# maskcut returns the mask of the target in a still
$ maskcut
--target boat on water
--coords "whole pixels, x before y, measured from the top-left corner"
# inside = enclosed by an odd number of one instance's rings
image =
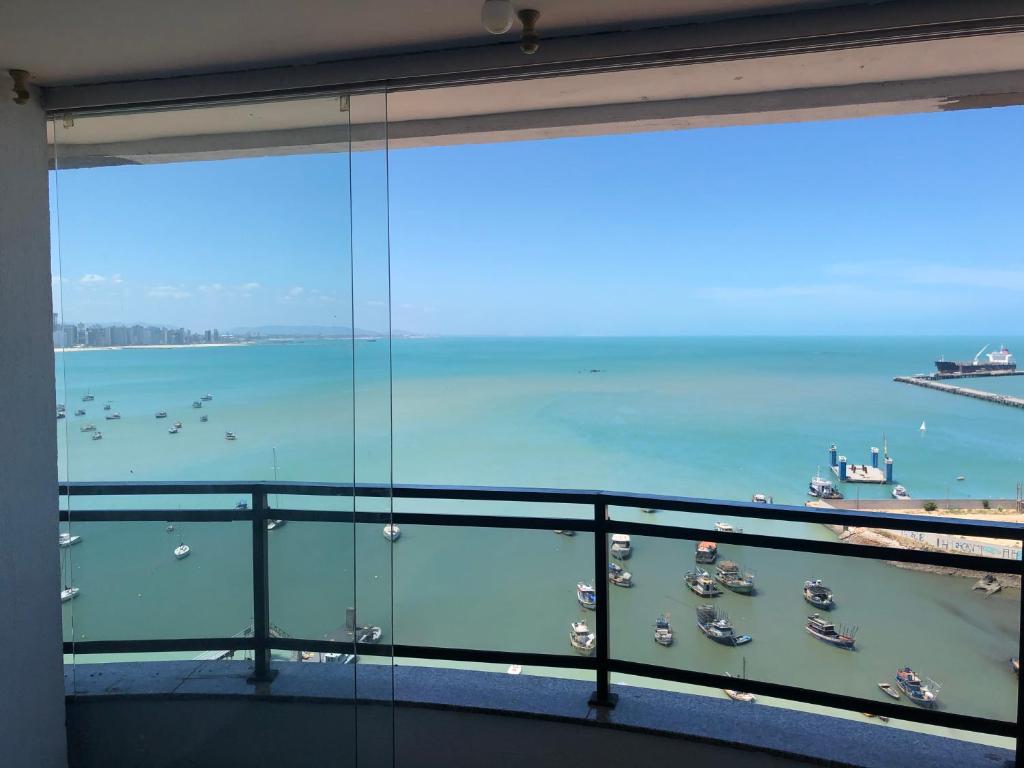
[[[576,531],[572,530],[554,530],[555,533],[564,536],[571,537],[576,535]]]
[[[674,633],[667,616],[663,614],[656,619],[654,634],[654,641],[658,644],[666,647],[672,645],[674,641]]]
[[[166,418],[168,414],[167,413],[166,411],[159,411],[155,413],[155,418],[160,419]]]
[[[95,400],[95,396],[88,392],[82,396],[81,399],[82,402],[91,402]]]
[[[190,547],[186,544],[180,542],[179,546],[174,549],[174,555],[176,559],[182,559],[186,557],[190,554]]]
[[[768,504],[772,504],[774,499],[770,496],[762,493],[756,493],[751,497],[751,501],[755,503]]]
[[[683,580],[687,587],[696,594],[701,597],[716,597],[722,594],[722,590],[717,586],[707,572],[697,568],[695,571],[688,572],[684,575]]]
[[[695,554],[695,563],[708,564],[713,563],[717,560],[718,554],[716,542],[706,541],[702,541],[698,543]]]
[[[739,565],[735,562],[730,560],[724,560],[716,566],[715,576],[716,580],[731,591],[741,594],[751,594],[754,590],[755,578],[753,574],[748,572],[742,572]]]
[[[577,583],[577,599],[580,605],[585,608],[591,610],[595,610],[597,603],[597,596],[594,587],[583,582]]]
[[[809,603],[820,609],[831,609],[834,605],[834,593],[819,579],[805,581],[803,589],[804,599]]]
[[[108,402],[103,405],[103,410],[106,411],[110,411],[112,406],[110,402]]]
[[[225,434],[225,440],[232,441],[237,440],[237,436],[234,432],[226,431]]]
[[[725,522],[717,522],[713,524],[716,531],[734,533],[732,532],[742,533],[742,529],[734,527],[732,524]]]
[[[181,429],[183,426],[182,422],[178,421],[174,422],[173,426],[178,429]]]
[[[1015,673],[1019,675],[1020,666],[1020,662],[1019,658],[1013,657],[1015,658],[1011,658],[1010,665],[1011,670]]]
[[[925,433],[927,431],[926,422],[922,420],[919,430],[921,433]]]
[[[238,501],[235,505],[235,509],[240,510],[245,510],[249,509],[249,505],[247,501],[243,499]]]
[[[581,654],[587,656],[592,655],[596,647],[596,637],[595,633],[591,632],[585,621],[581,621],[575,622],[570,622],[569,644]]]
[[[628,588],[633,586],[631,573],[627,571],[621,566],[615,563],[608,563],[608,578],[609,582],[617,586]]]
[[[998,350],[985,354],[986,361],[982,361],[981,357],[990,346],[986,343],[970,361],[947,361],[941,358],[934,363],[939,374],[971,374],[985,372],[1007,373],[1015,371],[1017,367],[1012,353],[1002,344]]]
[[[272,531],[276,530],[284,526],[287,521],[275,519],[267,520],[267,530]]]
[[[895,681],[900,690],[913,702],[923,707],[931,707],[935,705],[940,686],[932,680],[925,681],[908,666],[897,670],[895,677]]]
[[[890,684],[885,682],[878,682],[878,687],[882,692],[894,699],[900,699],[900,692]]]
[[[176,426],[172,426],[172,427],[168,429],[168,433],[171,434],[178,434],[180,429]]]
[[[202,395],[200,399],[200,400],[205,402],[212,401],[213,399],[213,395],[209,393],[205,393],[207,394]]]
[[[356,628],[355,639],[357,643],[361,643],[374,644],[379,642],[382,636],[382,628],[378,626],[363,626]]]
[[[842,499],[843,495],[833,484],[831,481],[817,474],[810,480],[807,492],[810,496],[823,499]]]
[[[808,617],[805,627],[808,633],[825,642],[837,647],[850,650],[854,649],[855,639],[855,629],[837,628],[835,624],[816,613]]]
[[[60,593],[60,598],[62,603],[67,602],[78,596],[80,592],[80,588],[73,586],[65,586]]]
[[[640,510],[642,513],[652,514],[657,512],[657,510],[653,508],[644,508]]]
[[[749,643],[753,639],[748,635],[737,635],[727,615],[720,612],[712,604],[700,604],[696,610],[698,627],[705,636],[714,641],[724,645],[736,646]]]
[[[86,413],[85,409],[76,409],[75,414],[75,416],[82,416],[86,415]]]
[[[66,412],[62,411],[57,411],[56,414],[56,419],[60,420],[66,418]]]
[[[208,416],[204,414],[200,416],[200,422],[204,422],[202,423],[208,422]]]
[[[522,666],[518,664],[511,664],[507,670],[507,674],[513,675],[517,675],[521,674],[522,670]]]
[[[59,547],[66,548],[78,543],[82,540],[80,535],[73,535],[68,532],[61,532],[59,535]]]
[[[630,535],[625,534],[612,534],[610,552],[613,557],[620,560],[625,560],[630,558],[632,552]]]
[[[95,425],[91,424],[87,424],[80,427],[80,432],[91,432],[96,430]]]
[[[105,416],[105,420],[120,420],[121,416],[119,412],[113,412]]]
[[[388,540],[392,542],[397,541],[401,535],[401,531],[398,525],[389,523],[383,527],[383,536]]]
[[[722,689],[725,694],[731,699],[738,701],[749,703],[756,703],[756,696],[751,693],[743,692],[732,689]],[[733,677],[730,673],[726,672],[726,676]]]
[[[102,440],[103,436],[102,432],[96,431],[94,431],[91,437],[91,439],[95,441]]]
[[[172,524],[168,524],[165,529],[166,533],[170,533],[174,532],[175,528],[176,527]]]
[[[202,402],[200,401],[193,401],[192,404],[192,408],[193,408],[197,409],[202,408]]]
[[[896,485],[891,492],[892,497],[896,499],[912,499],[909,493],[905,487],[901,485]]]

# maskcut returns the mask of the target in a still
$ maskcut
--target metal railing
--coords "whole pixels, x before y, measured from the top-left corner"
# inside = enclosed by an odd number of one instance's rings
[[[1024,541],[1024,525],[841,509],[829,509],[586,490],[410,485],[378,485],[293,482],[123,482],[68,483],[58,486],[63,497],[241,494],[250,498],[248,509],[61,509],[61,522],[252,522],[253,632],[251,637],[76,641],[64,643],[64,652],[77,654],[236,650],[254,652],[253,682],[272,680],[271,650],[329,652],[473,662],[511,663],[595,671],[596,688],[589,702],[594,706],[615,706],[609,682],[611,672],[717,688],[735,688],[735,678],[694,670],[680,669],[614,658],[610,649],[608,582],[608,535],[615,533],[693,541],[704,540],[778,550],[952,567],[1024,576],[1024,562],[950,552],[894,548],[671,525],[609,520],[609,506],[759,519],[981,537]],[[267,520],[396,524],[534,530],[570,529],[593,534],[597,603],[595,613],[596,653],[591,657],[555,654],[274,637],[270,634]],[[1019,755],[1024,744],[1024,688],[1018,688],[1016,721],[1008,721],[877,701],[820,690],[744,678],[743,691],[809,704],[893,717],[909,721],[1015,738]],[[267,503],[270,494],[349,498],[354,508],[358,499],[371,498],[568,504],[591,507],[592,517],[532,517],[426,512],[387,512],[273,508]],[[1019,641],[1018,658],[1024,658],[1024,643]],[[1024,628],[1024,599],[1020,624]]]

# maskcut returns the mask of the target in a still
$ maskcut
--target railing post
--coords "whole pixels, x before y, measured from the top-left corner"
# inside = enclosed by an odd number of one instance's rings
[[[266,491],[261,487],[254,487],[252,491],[252,572],[253,594],[253,635],[255,643],[254,658],[254,669],[249,681],[255,683],[271,681],[276,675],[276,671],[270,668],[269,580],[268,535],[267,524],[268,508]]]
[[[589,706],[611,708],[615,705],[618,696],[610,692],[608,663],[610,634],[609,629],[608,551],[607,532],[607,504],[598,502],[594,506],[594,546],[595,590],[597,599],[596,612],[596,689],[589,700]]]
[[[1016,738],[1014,763],[1017,768],[1024,768],[1024,686],[1018,683],[1017,694],[1016,729]],[[1019,596],[1018,653],[1018,663],[1024,662],[1024,591]]]

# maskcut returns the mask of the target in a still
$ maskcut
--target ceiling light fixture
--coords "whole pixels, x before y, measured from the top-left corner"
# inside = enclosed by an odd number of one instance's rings
[[[481,9],[481,21],[485,29],[492,34],[499,35],[508,32],[514,22],[514,14],[511,0],[485,0]]]
[[[539,49],[539,37],[536,31],[536,24],[540,15],[539,11],[531,9],[523,9],[518,12],[518,16],[523,28],[521,39],[521,50],[526,54],[533,54]]]

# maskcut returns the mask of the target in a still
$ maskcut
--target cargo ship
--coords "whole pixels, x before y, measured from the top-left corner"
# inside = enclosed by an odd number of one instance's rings
[[[1012,355],[1003,344],[998,351],[986,353],[987,362],[982,362],[981,357],[989,345],[985,345],[974,357],[971,361],[946,361],[942,359],[935,361],[936,370],[941,374],[970,374],[982,372],[1007,372],[1016,370],[1016,364]]]

